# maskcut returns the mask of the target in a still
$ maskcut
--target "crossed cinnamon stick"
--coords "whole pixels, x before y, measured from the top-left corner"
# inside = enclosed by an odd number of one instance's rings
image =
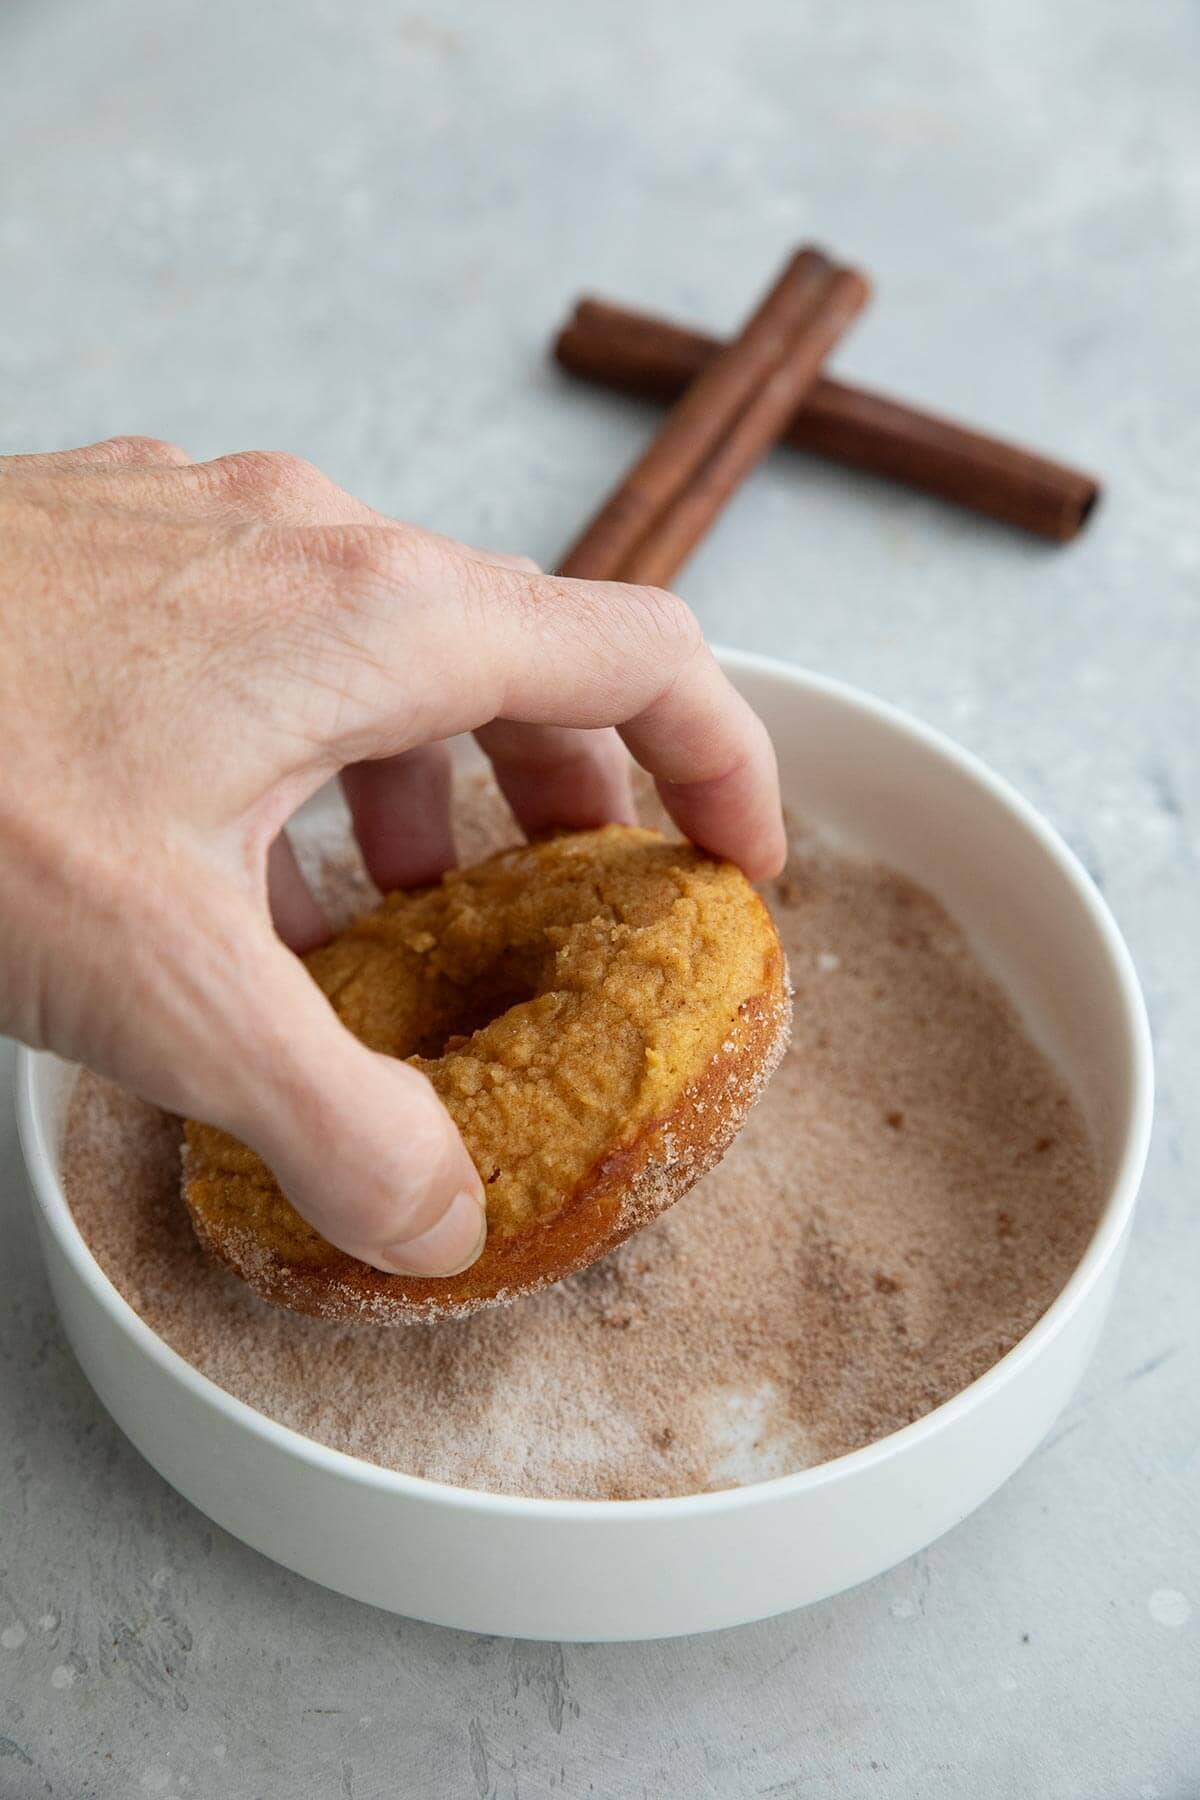
[[[726,345],[701,333],[592,299],[581,300],[555,342],[554,353],[563,368],[602,384],[653,399],[678,401],[657,436],[564,557],[561,572],[585,577],[665,584],[671,580],[730,495],[778,438],[841,463],[884,475],[1062,543],[1080,531],[1099,495],[1098,483],[1089,475],[901,402],[825,377],[820,365],[870,295],[866,278],[808,247],[795,254],[737,338]]]

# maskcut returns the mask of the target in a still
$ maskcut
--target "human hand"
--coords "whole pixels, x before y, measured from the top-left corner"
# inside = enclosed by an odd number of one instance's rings
[[[296,458],[258,451],[198,464],[170,445],[131,437],[54,455],[0,458],[0,930],[0,1029],[93,1067],[166,1108],[215,1123],[258,1150],[298,1210],[332,1243],[382,1270],[444,1276],[470,1264],[484,1245],[483,1188],[456,1129],[423,1074],[365,1048],[346,1031],[295,956],[329,931],[282,834],[289,815],[330,776],[340,774],[366,864],[381,889],[431,882],[453,863],[446,738],[473,730],[526,832],[630,818],[626,747],[654,776],[669,813],[692,840],[763,879],[782,866],[784,842],[773,753],[762,725],[720,673],[688,608],[661,590],[549,578],[523,559],[488,554],[382,517]]]

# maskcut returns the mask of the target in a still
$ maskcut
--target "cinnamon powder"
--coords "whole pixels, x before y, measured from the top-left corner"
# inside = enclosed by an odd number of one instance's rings
[[[769,892],[797,991],[793,1044],[729,1155],[674,1209],[592,1269],[520,1304],[445,1323],[399,1329],[315,1320],[273,1309],[199,1251],[179,1196],[178,1122],[88,1073],[82,1074],[69,1111],[64,1154],[65,1192],[84,1237],[118,1290],[165,1341],[227,1391],[305,1435],[388,1468],[499,1493],[588,1498],[659,1497],[720,1488],[807,1467],[880,1438],[949,1398],[1007,1352],[1054,1299],[1081,1254],[1100,1208],[1100,1184],[1082,1115],[950,918],[927,894],[894,873],[798,839],[785,876]],[[495,791],[475,780],[460,797],[457,838],[466,861],[517,835]],[[333,912],[343,918],[370,896],[353,854],[315,840],[301,847]]]

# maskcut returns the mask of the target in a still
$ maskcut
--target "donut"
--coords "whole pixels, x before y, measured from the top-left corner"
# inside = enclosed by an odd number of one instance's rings
[[[784,1050],[792,1005],[784,957],[768,908],[736,867],[646,828],[611,825],[507,849],[424,890],[394,893],[305,961],[346,1026],[373,1050],[405,1059],[426,1074],[454,1119],[485,1185],[489,1239],[479,1261],[459,1275],[438,1279],[386,1274],[334,1248],[297,1214],[257,1155],[214,1127],[190,1120],[184,1129],[184,1197],[199,1241],[269,1301],[319,1316],[397,1323],[464,1313],[533,1292],[590,1264],[673,1203],[726,1151]]]

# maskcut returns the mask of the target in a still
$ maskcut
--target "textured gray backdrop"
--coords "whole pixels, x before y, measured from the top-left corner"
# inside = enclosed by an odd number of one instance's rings
[[[1196,1286],[1200,960],[1197,905],[1200,634],[1196,296],[1200,270],[1200,13],[1186,0],[967,0],[740,0],[740,4],[390,3],[8,0],[0,21],[0,450],[51,448],[125,430],[167,435],[201,456],[257,444],[301,451],[379,506],[473,540],[552,557],[646,433],[646,412],[556,380],[542,346],[569,299],[584,287],[729,325],[797,239],[820,237],[876,272],[879,299],[837,361],[845,370],[1096,465],[1110,496],[1078,546],[1056,551],[872,482],[781,454],[743,492],[681,584],[715,636],[851,678],[945,727],[1025,788],[1084,856],[1128,934],[1148,990],[1162,1071],[1157,1140],[1118,1305],[1084,1389],[1045,1448],[978,1516],[893,1575],[806,1613],[705,1639],[637,1647],[559,1648],[479,1639],[404,1622],[306,1585],[230,1540],[166,1488],[109,1425],[62,1344],[37,1260],[10,1120],[0,1127],[0,1796],[539,1799],[543,1796],[1029,1796],[1177,1800],[1200,1793],[1200,1396]]]

